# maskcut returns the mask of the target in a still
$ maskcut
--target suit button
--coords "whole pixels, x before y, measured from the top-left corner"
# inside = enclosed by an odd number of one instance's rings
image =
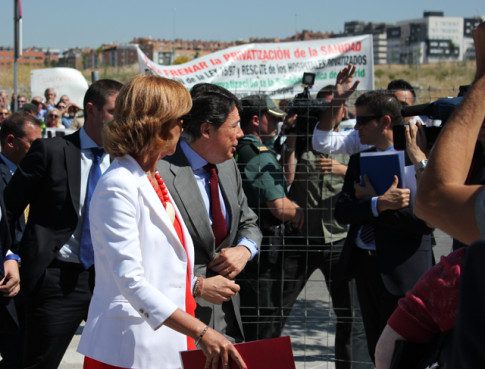
[[[142,308],[140,308],[139,311],[142,315],[144,313],[144,309]]]
[[[149,314],[147,313],[146,313],[143,315],[147,318],[149,318]]]

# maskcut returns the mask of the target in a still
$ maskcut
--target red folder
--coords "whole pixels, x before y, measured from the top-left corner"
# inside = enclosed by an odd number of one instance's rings
[[[247,369],[266,369],[270,368],[285,369],[295,369],[295,365],[291,343],[289,336],[242,343],[234,345],[247,365]],[[204,369],[206,360],[205,356],[201,350],[195,350],[180,352],[183,369]],[[230,358],[230,369],[234,369],[239,368],[235,361]],[[219,369],[222,369],[222,363],[219,363]]]

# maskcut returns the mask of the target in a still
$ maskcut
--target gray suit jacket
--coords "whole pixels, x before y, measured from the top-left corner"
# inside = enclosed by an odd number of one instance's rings
[[[230,218],[230,223],[226,239],[215,250],[215,240],[212,230],[210,220],[198,187],[191,167],[180,146],[178,145],[175,154],[165,158],[158,163],[157,168],[177,205],[194,243],[195,255],[194,276],[210,277],[218,274],[207,268],[207,264],[214,258],[220,249],[234,246],[239,239],[245,237],[251,239],[260,247],[262,235],[257,223],[257,216],[248,206],[246,197],[242,188],[242,180],[236,164],[232,159],[217,165],[220,186]],[[238,342],[244,339],[239,308],[239,294],[231,300],[219,306],[198,298],[196,316],[201,320],[223,334],[234,342]]]

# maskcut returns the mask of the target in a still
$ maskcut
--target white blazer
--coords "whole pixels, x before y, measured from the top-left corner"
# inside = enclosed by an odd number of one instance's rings
[[[178,308],[185,310],[187,258],[186,253],[162,204],[143,170],[131,156],[125,156],[114,160],[110,167],[98,182],[90,206],[90,224],[94,250],[96,275],[94,292],[89,309],[88,318],[78,348],[80,353],[102,362],[116,366],[141,369],[181,368],[179,352],[187,349],[187,337],[165,326],[158,327]],[[193,271],[194,254],[192,241],[177,208],[174,209],[182,226],[184,238]]]

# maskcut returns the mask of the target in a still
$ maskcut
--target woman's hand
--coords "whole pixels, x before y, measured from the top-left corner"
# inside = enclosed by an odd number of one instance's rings
[[[176,309],[172,315],[162,323],[164,325],[178,332],[193,338],[196,344],[203,352],[206,357],[205,369],[217,369],[221,359],[223,365],[223,369],[229,369],[229,358],[233,359],[241,369],[247,369],[247,366],[239,353],[230,341],[228,341],[225,337],[196,318],[188,314],[180,309]],[[221,276],[217,276],[221,278],[225,278]],[[160,328],[161,325],[155,329]]]
[[[231,357],[237,364],[239,368],[246,369],[247,367],[241,356],[232,343],[228,341],[225,337],[210,327],[199,341],[199,345],[206,357],[205,369],[218,369],[219,360],[221,360],[223,365],[223,369],[229,369],[229,357]]]

